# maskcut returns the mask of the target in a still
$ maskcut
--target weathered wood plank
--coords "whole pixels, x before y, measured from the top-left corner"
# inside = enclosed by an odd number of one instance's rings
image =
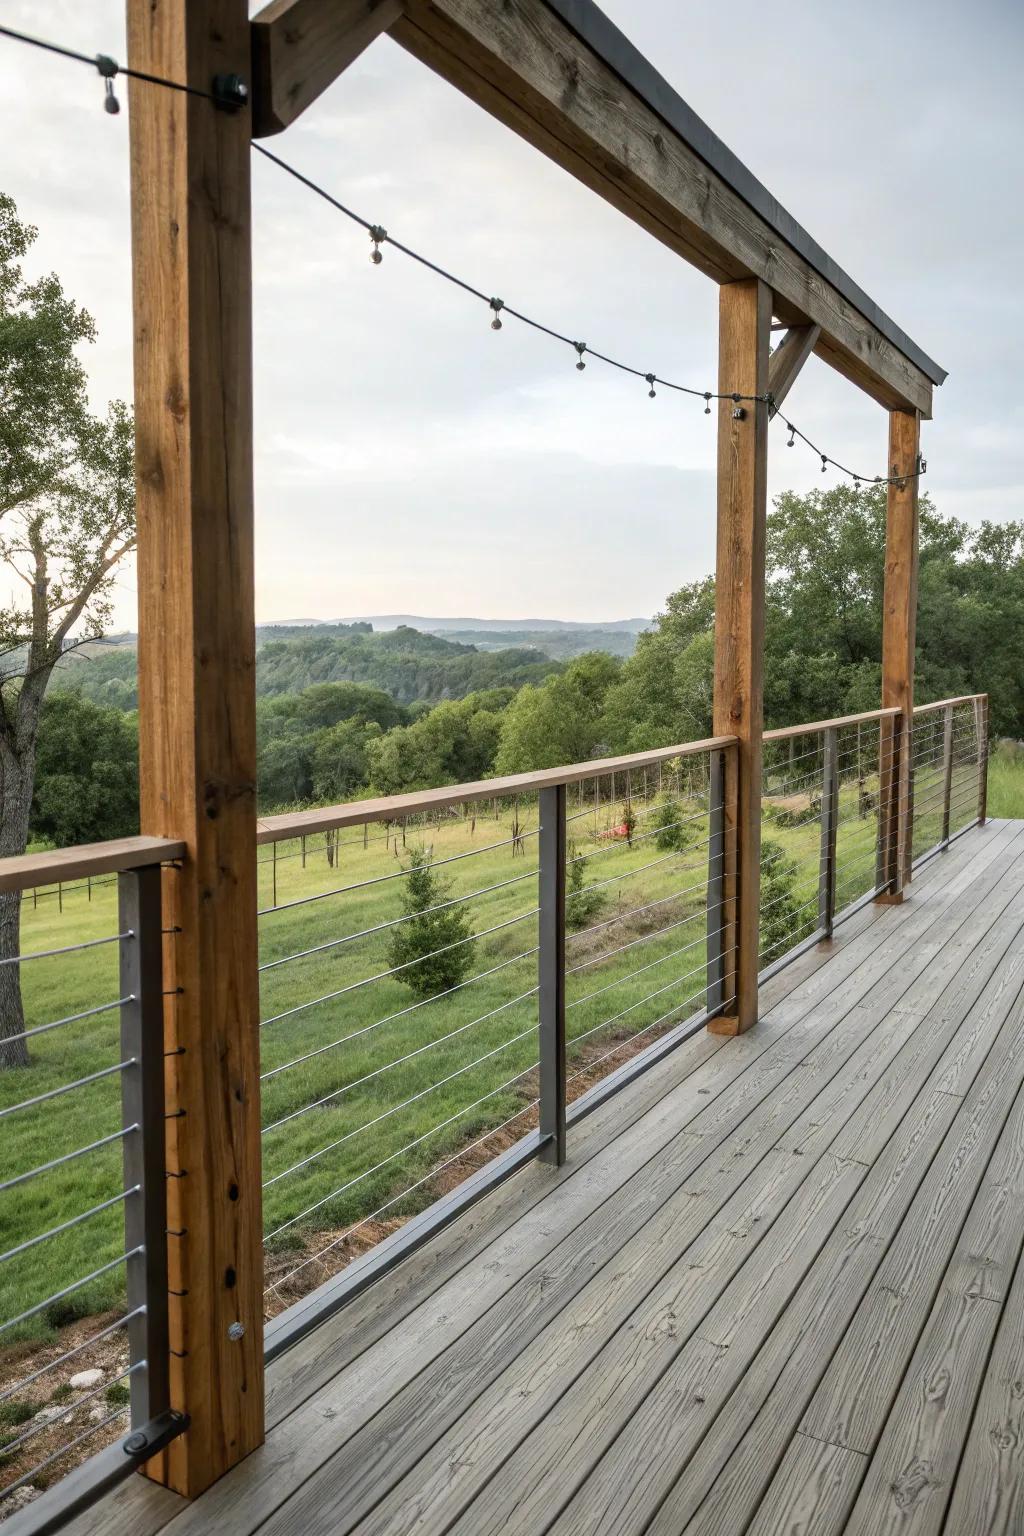
[[[818,273],[655,112],[542,0],[506,0],[500,7],[483,0],[407,0],[406,13],[390,33],[403,46],[665,244],[720,283],[757,277],[775,292],[775,312],[789,325],[820,324],[817,354],[886,406],[917,409],[931,415],[931,381]]]
[[[778,411],[818,342],[821,330],[819,325],[789,327],[772,354],[769,364],[769,388],[773,401],[773,415]]]
[[[737,404],[722,398],[718,409],[717,536],[714,671],[714,728],[717,734],[734,734],[739,744],[725,759],[725,847],[722,916],[723,991],[726,1009],[707,1026],[714,1034],[737,1035],[751,1028],[758,1016],[761,797],[768,409],[762,401]],[[725,285],[720,289],[719,390],[761,397],[766,390],[772,299],[769,289],[757,279]]]
[[[700,1445],[650,1530],[660,1536],[686,1528],[688,1536],[720,1536],[743,1526],[758,1505],[800,1417],[803,1408],[881,1258],[886,1232],[878,1228],[848,1264],[838,1251],[826,1257],[766,1343],[743,1382]],[[922,1142],[908,1146],[909,1160],[900,1170],[902,1178],[922,1163]],[[931,1106],[934,1114],[950,1114],[949,1096],[935,1094]],[[886,1224],[890,1231],[901,1214],[887,1191],[882,1196],[891,1206]],[[960,1142],[950,1136],[941,1157],[959,1157]],[[859,1242],[860,1232],[846,1223],[845,1240]],[[691,1525],[686,1522],[697,1504],[701,1509]]]
[[[279,133],[300,116],[378,36],[389,28],[402,13],[402,0],[272,0],[252,18],[253,138]]]
[[[902,1389],[894,1405],[845,1529],[849,1536],[927,1536],[940,1530],[999,1317],[999,1307],[984,1298],[943,1293],[917,1348]]]
[[[1024,1527],[1024,1346],[1024,1266],[1019,1266],[1003,1314],[954,1488],[945,1528],[953,1536],[960,1532],[984,1532],[986,1536],[1017,1536]],[[1018,1225],[1022,1190],[1017,1185],[1013,1190],[1014,1210],[1003,1213],[1006,1225]]]
[[[941,1179],[934,1170],[926,1184],[931,1203],[924,1226],[912,1221],[897,1237],[801,1422],[801,1428],[818,1438],[865,1452],[872,1451],[899,1386],[907,1361],[930,1309],[985,1168],[1024,1072],[1024,1028],[1016,1030],[1012,1011],[1024,977],[1024,945],[1017,945],[987,987],[977,1011],[987,1020],[990,1055],[994,1047],[1003,1064],[1004,1082],[992,1085],[986,1103],[991,1118],[986,1125],[974,1124],[973,1141],[964,1145],[961,1164],[946,1170]]]
[[[839,1530],[856,1494],[863,1474],[864,1459],[860,1454],[820,1442],[798,1433],[791,1442],[769,1491],[750,1526],[745,1530],[745,1536],[813,1536],[824,1530]]]
[[[205,97],[216,74],[249,77],[249,27],[246,0],[132,0],[128,7],[128,60],[131,67],[195,86],[203,95],[189,95],[129,80],[130,105],[139,625],[140,796],[142,833],[185,841],[182,866],[164,879],[166,1025],[171,1104],[169,1168],[189,1176],[170,1179],[172,1403],[191,1416],[191,1429],[149,1466],[181,1492],[196,1494],[261,1442],[263,1433],[263,1333],[255,794],[256,769],[252,455],[250,139],[248,114],[220,110]]]

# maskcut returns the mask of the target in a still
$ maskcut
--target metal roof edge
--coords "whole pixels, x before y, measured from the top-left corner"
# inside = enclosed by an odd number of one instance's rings
[[[543,0],[546,5],[641,99],[704,160],[707,165],[804,259],[937,386],[945,380],[948,372],[928,356],[846,273],[768,191],[735,154],[707,126],[593,0]]]

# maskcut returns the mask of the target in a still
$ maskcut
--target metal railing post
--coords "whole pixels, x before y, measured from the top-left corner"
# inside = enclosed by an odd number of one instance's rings
[[[122,1072],[122,1110],[124,1127],[136,1127],[123,1138],[125,1188],[135,1191],[125,1203],[126,1273],[130,1364],[145,1367],[132,1372],[130,1389],[132,1430],[139,1432],[170,1407],[169,1358],[163,996],[162,971],[161,866],[151,865],[118,875],[120,932],[121,1022],[122,1060],[132,1063]]]
[[[566,792],[564,784],[539,790],[540,829],[539,834],[539,1116],[543,1159],[561,1166],[566,1159],[566,1065],[565,992]]]
[[[821,810],[820,815],[820,849],[818,911],[819,926],[828,937],[832,935],[835,913],[836,889],[836,854],[839,786],[838,773],[837,730],[833,727],[824,730]]]
[[[943,713],[944,720],[943,743],[943,801],[942,844],[948,845],[950,837],[952,780],[953,766],[953,705],[947,705]]]
[[[977,696],[974,706],[978,767],[978,825],[984,825],[987,817],[987,788],[989,695],[984,694]]]
[[[724,895],[725,891],[725,794],[726,776],[725,753],[721,750],[710,753],[709,792],[709,820],[706,934],[706,1009],[709,1015],[721,1007],[724,1002],[723,926],[725,921]]]
[[[876,890],[880,901],[902,902],[904,886],[902,854],[908,757],[906,738],[906,717],[902,714],[883,718],[880,724],[879,747],[879,777],[878,842],[876,858]]]

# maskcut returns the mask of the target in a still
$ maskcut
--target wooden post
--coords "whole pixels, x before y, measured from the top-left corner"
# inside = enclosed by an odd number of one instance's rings
[[[918,470],[920,426],[918,413],[892,410],[889,419],[889,475],[899,477],[888,485],[882,645],[882,707],[899,707],[902,718],[882,720],[880,734],[880,823],[883,828],[880,873],[887,888],[878,898],[881,902],[900,903],[910,879],[913,854],[913,699],[918,563]]]
[[[714,733],[739,737],[738,751],[727,754],[724,818],[726,873],[723,910],[723,979],[725,996],[735,1001],[707,1026],[716,1033],[734,1035],[751,1027],[757,1020],[758,978],[765,544],[768,406],[762,401],[719,401],[718,432],[718,502],[714,701]],[[720,288],[719,390],[757,397],[767,392],[772,293],[760,279],[744,279]]]
[[[251,331],[250,123],[247,111],[221,110],[207,99],[130,80],[130,104],[138,540],[141,830],[184,840],[187,852],[180,868],[165,876],[166,980],[169,1120],[168,1189],[172,1405],[190,1415],[191,1429],[149,1465],[150,1475],[194,1497],[262,1442],[264,1416],[256,860]],[[127,0],[129,65],[209,92],[217,75],[249,76],[250,40],[246,0]]]

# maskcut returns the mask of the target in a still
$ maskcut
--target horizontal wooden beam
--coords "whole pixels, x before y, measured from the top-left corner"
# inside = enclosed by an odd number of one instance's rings
[[[769,389],[774,401],[773,414],[778,410],[819,340],[822,329],[817,325],[790,327],[785,333],[769,360]]]
[[[377,37],[397,20],[403,9],[402,0],[271,0],[251,22],[253,87],[253,138],[265,137],[281,131],[296,119]]]
[[[931,413],[932,380],[774,229],[636,92],[542,0],[407,0],[404,13],[389,32],[401,45],[683,257],[720,283],[756,276],[773,290],[775,315],[792,326],[820,325],[817,354],[885,406]]]
[[[174,861],[184,857],[186,846],[182,841],[151,836],[137,836],[83,845],[0,859],[0,891],[21,891]]]
[[[763,741],[776,741],[792,739],[802,735],[822,733],[827,730],[876,722],[899,715],[900,711],[897,707],[890,707],[823,720],[802,723],[788,727],[763,731]]]

